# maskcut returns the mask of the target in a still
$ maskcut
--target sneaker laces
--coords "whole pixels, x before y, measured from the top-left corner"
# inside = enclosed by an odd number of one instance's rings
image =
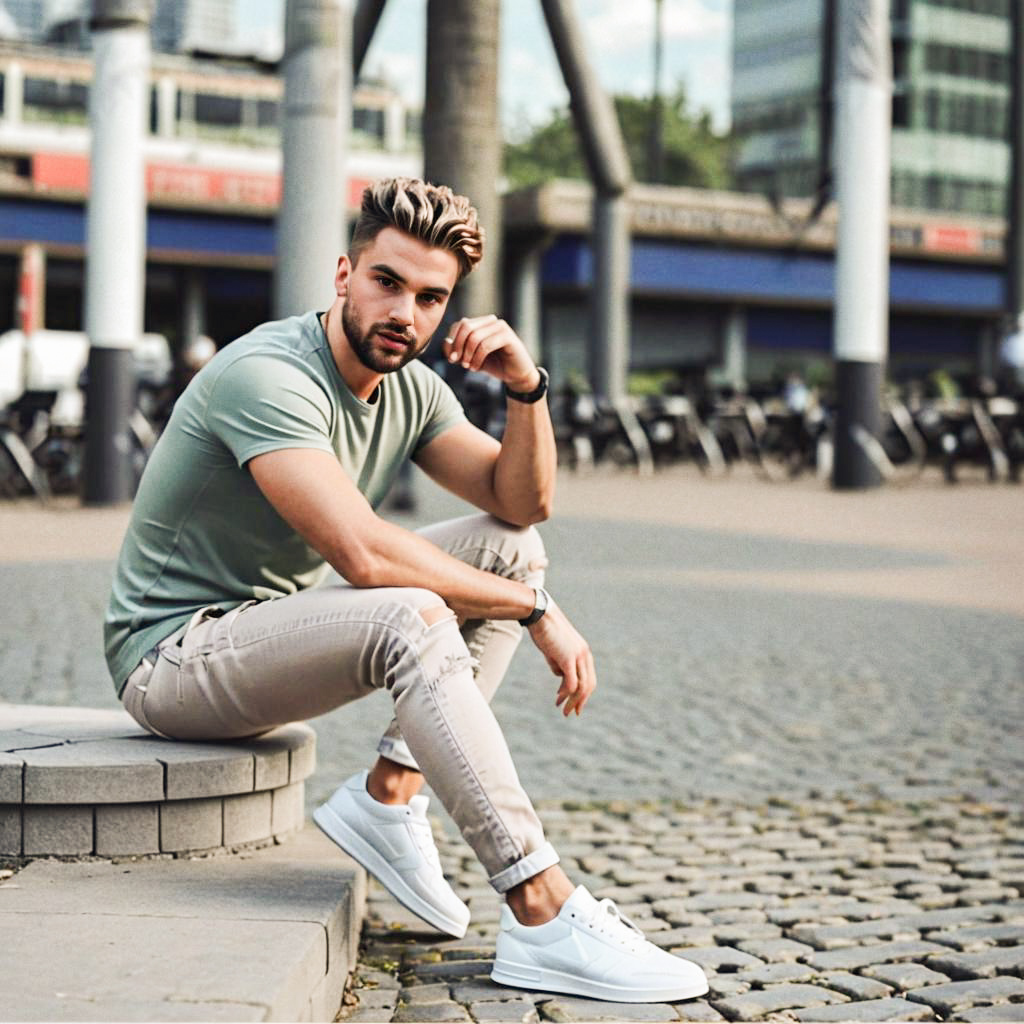
[[[409,817],[407,824],[412,831],[414,839],[418,848],[430,865],[439,875],[443,875],[440,859],[429,820],[414,814]]]
[[[606,898],[599,901],[590,917],[585,922],[588,927],[621,943],[636,951],[646,940],[644,933],[629,917],[621,912],[613,900]]]

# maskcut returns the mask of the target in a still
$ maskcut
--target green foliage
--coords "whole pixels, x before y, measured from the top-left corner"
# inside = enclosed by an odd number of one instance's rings
[[[714,134],[708,113],[693,115],[688,109],[684,90],[680,85],[672,95],[661,98],[662,169],[657,183],[723,189],[730,188],[730,137]],[[587,178],[582,149],[568,110],[559,110],[521,141],[507,144],[505,148],[505,170],[511,186],[517,188],[537,184],[553,178]],[[654,105],[650,99],[618,94],[614,100],[635,179],[642,182],[652,181],[649,172],[649,143]]]

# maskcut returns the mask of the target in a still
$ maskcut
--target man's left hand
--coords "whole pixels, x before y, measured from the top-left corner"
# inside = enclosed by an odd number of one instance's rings
[[[461,319],[452,325],[445,340],[444,353],[447,360],[468,370],[484,372],[506,384],[511,391],[530,392],[539,384],[540,374],[522,341],[505,321],[492,314],[486,316]]]

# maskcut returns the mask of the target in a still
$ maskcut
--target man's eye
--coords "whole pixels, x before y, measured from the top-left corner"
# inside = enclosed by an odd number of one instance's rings
[[[429,293],[422,296],[420,300],[422,304],[429,306],[436,305],[439,301],[439,297]]]
[[[381,276],[377,278],[378,283],[383,287],[389,289],[394,287],[395,283],[393,279]]]

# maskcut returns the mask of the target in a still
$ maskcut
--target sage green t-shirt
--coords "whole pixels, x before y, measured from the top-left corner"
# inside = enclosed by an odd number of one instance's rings
[[[384,377],[371,403],[355,398],[338,371],[316,312],[262,325],[220,351],[183,392],[144,472],[118,561],[104,629],[107,662],[118,693],[145,653],[183,626],[198,609],[211,604],[227,609],[247,600],[279,597],[316,584],[329,572],[326,563],[276,512],[252,479],[245,463],[257,455],[288,448],[310,448],[332,453],[374,508],[386,495],[404,459],[466,417],[457,399],[442,379],[418,359]]]

